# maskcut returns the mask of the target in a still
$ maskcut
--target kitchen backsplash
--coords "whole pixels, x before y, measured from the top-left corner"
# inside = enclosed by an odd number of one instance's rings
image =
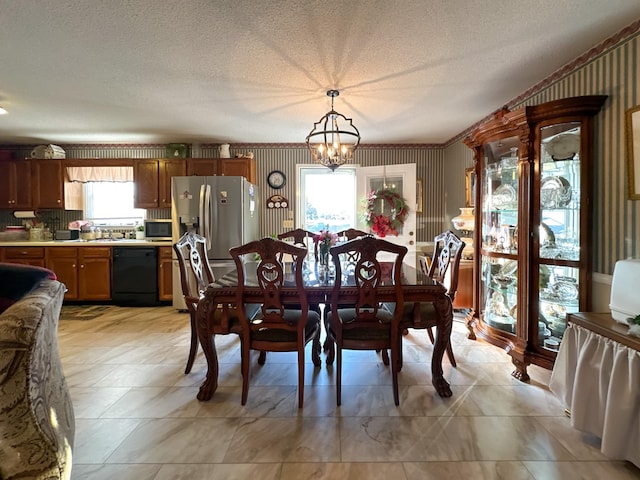
[[[69,223],[74,221],[83,219],[83,211],[79,210],[42,210],[37,212],[38,220],[41,221],[54,232],[60,229],[66,229]],[[23,219],[17,219],[13,214],[13,210],[4,209],[0,209],[0,231],[4,231],[7,225],[21,225],[24,223]],[[171,213],[170,208],[163,208],[161,209],[150,209],[146,210],[146,219],[156,219],[171,218]],[[114,232],[119,232],[123,229],[113,229]]]

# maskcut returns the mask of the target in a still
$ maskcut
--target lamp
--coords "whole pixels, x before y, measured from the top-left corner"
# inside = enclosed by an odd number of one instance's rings
[[[472,233],[475,228],[475,224],[474,207],[460,207],[461,214],[451,219],[451,221],[454,227],[462,233],[462,239],[466,244],[463,250],[463,258],[469,259],[473,257],[473,242]]]
[[[306,144],[314,159],[318,163],[327,167],[333,171],[353,158],[353,154],[360,142],[360,137],[358,129],[352,124],[352,120],[335,111],[333,107],[333,99],[339,95],[339,90],[329,90],[326,95],[331,97],[331,110],[321,118],[318,122],[314,123],[314,127],[306,138]]]

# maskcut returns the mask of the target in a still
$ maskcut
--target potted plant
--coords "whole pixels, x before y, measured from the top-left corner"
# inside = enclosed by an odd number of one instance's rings
[[[141,224],[136,226],[136,232],[135,232],[137,241],[138,240],[142,240],[145,239],[144,225]]]

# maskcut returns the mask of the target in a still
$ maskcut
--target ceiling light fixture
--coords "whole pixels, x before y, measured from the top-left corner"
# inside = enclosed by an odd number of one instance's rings
[[[359,145],[360,139],[359,131],[352,123],[352,119],[348,118],[334,110],[333,105],[333,99],[339,95],[339,90],[328,90],[327,94],[331,99],[331,110],[320,119],[306,138],[306,144],[315,161],[320,164],[327,167],[333,171],[353,158],[353,154]]]
[[[0,106],[0,115],[8,114],[8,111],[7,110]]]

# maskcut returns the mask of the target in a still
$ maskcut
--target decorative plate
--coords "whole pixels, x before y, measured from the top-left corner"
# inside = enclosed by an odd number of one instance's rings
[[[493,193],[492,197],[494,207],[498,209],[506,209],[515,207],[517,200],[517,193],[515,189],[511,185],[507,184],[503,184],[498,187]]]
[[[512,275],[516,272],[518,265],[517,261],[513,260],[507,260],[501,267],[499,271],[499,275],[503,277],[507,277]]]
[[[575,154],[579,152],[580,148],[580,135],[572,133],[564,133],[556,136],[549,141],[545,147],[547,151],[555,161],[564,160],[570,160],[574,158]]]
[[[572,196],[572,190],[568,180],[560,176],[551,176],[542,178],[540,190],[540,203],[543,208],[564,208],[570,203]]]

